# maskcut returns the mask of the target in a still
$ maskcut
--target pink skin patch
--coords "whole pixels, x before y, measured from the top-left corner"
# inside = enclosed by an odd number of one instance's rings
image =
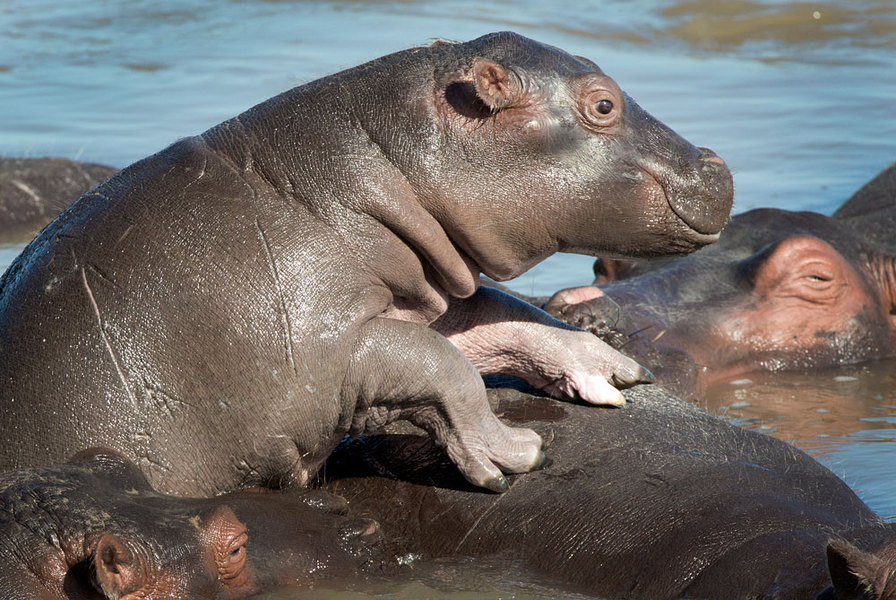
[[[556,298],[567,304],[577,304],[589,301],[604,296],[604,292],[597,287],[589,285],[565,289],[557,293],[555,297]]]

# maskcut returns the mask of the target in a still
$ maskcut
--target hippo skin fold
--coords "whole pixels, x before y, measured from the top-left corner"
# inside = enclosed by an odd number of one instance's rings
[[[394,431],[363,437],[340,446],[325,466],[324,489],[351,499],[352,514],[376,519],[396,552],[425,560],[466,556],[483,563],[491,559],[514,560],[525,571],[570,592],[617,600],[847,600],[895,600],[896,592],[896,524],[886,522],[866,506],[844,482],[808,455],[781,440],[726,423],[656,386],[640,386],[625,392],[629,403],[614,410],[553,401],[503,386],[489,391],[495,408],[507,421],[532,428],[550,440],[551,462],[539,471],[514,478],[508,492],[499,496],[477,493],[424,435]]]
[[[478,288],[480,272],[500,281],[516,276],[558,250],[617,256],[646,256],[688,252],[716,240],[728,217],[734,192],[725,163],[709,150],[694,147],[647,114],[592,62],[511,33],[497,33],[461,44],[443,43],[406,50],[287,91],[195,137],[186,138],[120,171],[77,201],[38,235],[8,269],[0,283],[0,415],[3,428],[2,469],[58,463],[82,448],[106,445],[136,462],[156,489],[180,495],[211,495],[245,486],[281,487],[306,483],[342,438],[400,418],[427,430],[470,482],[497,491],[506,489],[505,473],[528,471],[543,461],[541,438],[529,429],[505,427],[489,409],[480,373],[512,374],[559,396],[609,404],[625,402],[617,388],[652,379],[648,371],[595,338],[501,292]]]
[[[156,493],[134,464],[113,451],[98,448],[85,450],[64,464],[0,473],[0,600],[124,600],[172,598],[199,600],[243,598],[287,585],[308,585],[323,578],[356,576],[360,573],[379,573],[389,569],[379,525],[369,519],[348,516],[345,500],[318,490],[261,491],[243,490],[210,498],[182,498]]]

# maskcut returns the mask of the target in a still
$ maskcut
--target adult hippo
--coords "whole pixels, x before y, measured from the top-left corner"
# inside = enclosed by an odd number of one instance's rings
[[[429,431],[471,482],[495,490],[507,489],[503,472],[524,472],[542,461],[541,439],[531,430],[507,428],[491,413],[478,371],[512,373],[557,394],[598,403],[623,403],[620,388],[651,377],[640,366],[587,333],[564,326],[528,304],[490,290],[477,291],[480,272],[500,281],[517,275],[557,250],[642,256],[689,251],[716,240],[732,203],[731,173],[713,152],[692,146],[646,113],[592,62],[511,33],[498,33],[460,44],[439,43],[394,54],[283,93],[196,137],[188,138],[128,167],[80,199],[33,240],[0,281],[0,420],[6,441],[0,452],[0,469],[57,462],[85,446],[108,445],[137,462],[155,488],[176,494],[209,495],[243,486],[305,484],[342,438],[394,419],[408,419]]]
[[[384,549],[378,525],[369,519],[345,516],[345,501],[321,491],[274,493],[245,490],[212,498],[186,499],[156,493],[136,466],[115,452],[95,449],[84,452],[64,465],[26,469],[0,474],[0,600],[133,599],[187,598],[192,599],[241,598],[284,585],[305,584],[329,576],[344,577],[362,572],[377,573],[390,565],[380,557]]]
[[[569,323],[594,329],[654,371],[660,381],[680,395],[699,394],[702,386],[750,371],[821,367],[896,356],[896,237],[893,228],[896,216],[896,164],[863,187],[832,218],[816,213],[763,208],[733,216],[718,244],[682,258],[631,264],[600,260],[595,267],[600,289],[589,286],[560,291],[545,305],[548,311]]]
[[[444,557],[512,560],[563,590],[606,598],[634,600],[699,599],[896,599],[896,524],[882,522],[840,479],[807,455],[782,441],[728,424],[652,385],[626,391],[629,403],[617,410],[601,410],[528,396],[507,388],[494,391],[497,412],[512,422],[531,427],[550,439],[551,463],[539,471],[515,480],[506,495],[482,495],[466,484],[426,436],[407,434],[370,435],[338,449],[325,467],[325,489],[346,496],[353,512],[375,518],[400,552],[426,560]]]
[[[104,165],[74,161],[63,158],[20,158],[0,157],[0,243],[24,242],[59,214],[83,193],[114,174],[118,169]]]

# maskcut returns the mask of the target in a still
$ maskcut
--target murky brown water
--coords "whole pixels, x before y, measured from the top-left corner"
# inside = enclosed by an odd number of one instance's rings
[[[747,0],[737,2],[620,0],[549,2],[497,0],[357,1],[261,0],[135,0],[120,3],[8,0],[0,5],[0,154],[16,156],[55,155],[122,166],[157,150],[179,137],[195,134],[291,86],[389,52],[429,42],[430,38],[469,39],[493,30],[510,29],[594,59],[649,111],[696,143],[712,147],[730,163],[737,186],[736,212],[763,205],[830,213],[857,188],[896,158],[896,6],[890,0],[795,2]],[[853,486],[867,502],[886,517],[896,517],[896,402],[892,363],[878,363],[823,373],[756,375],[713,389],[706,405],[742,426],[757,428],[797,444],[820,459]],[[308,592],[316,598],[533,598],[565,596],[522,587],[512,579],[493,595],[484,578],[478,592],[467,592],[422,574],[417,580],[353,590]],[[557,256],[513,283],[521,291],[538,295],[590,281],[590,258]],[[19,249],[0,249],[0,265],[6,265]],[[313,597],[292,592],[277,598]]]

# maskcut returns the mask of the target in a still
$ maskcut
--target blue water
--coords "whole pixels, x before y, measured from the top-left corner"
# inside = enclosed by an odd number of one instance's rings
[[[440,38],[461,40],[507,28],[593,59],[645,108],[696,144],[712,147],[730,163],[737,189],[736,212],[763,205],[830,214],[851,193],[896,158],[896,8],[891,1],[746,2],[621,0],[548,2],[410,0],[399,2],[360,1],[156,0],[109,1],[9,0],[0,4],[0,155],[35,157],[53,155],[123,166],[185,136],[195,134],[289,87],[378,56]],[[862,377],[880,384],[849,413],[807,436],[782,434],[780,396],[756,393],[747,400],[723,397],[714,408],[729,416],[750,406],[740,424],[762,428],[811,450],[840,474],[882,515],[896,517],[896,436],[891,379],[872,368]],[[590,281],[591,259],[560,254],[512,283],[520,291],[538,295]],[[812,397],[824,397],[833,380],[808,377],[795,384]],[[0,250],[0,264],[6,264],[18,249]]]

